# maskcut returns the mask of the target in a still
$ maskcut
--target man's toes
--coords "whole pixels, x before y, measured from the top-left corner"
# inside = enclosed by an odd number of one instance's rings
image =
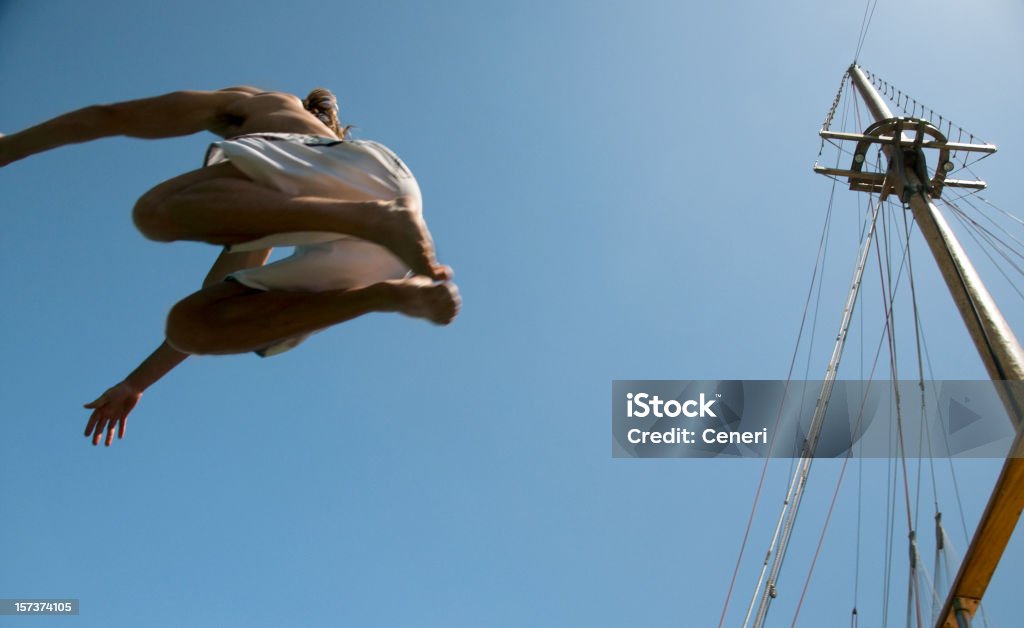
[[[442,324],[447,324],[454,320],[459,310],[460,300],[457,290],[453,284],[442,284],[439,291],[435,293],[436,304],[438,313],[438,321]]]

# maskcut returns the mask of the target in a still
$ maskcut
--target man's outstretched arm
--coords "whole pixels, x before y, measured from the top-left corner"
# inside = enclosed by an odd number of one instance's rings
[[[141,398],[143,392],[186,359],[189,354],[179,351],[165,341],[123,380],[110,388],[94,401],[84,406],[92,411],[85,430],[85,437],[92,436],[93,445],[97,445],[106,431],[105,445],[111,445],[116,431],[119,439],[124,437],[127,417]],[[270,253],[269,249],[235,253],[222,252],[214,263],[203,284],[204,287],[223,281],[225,276],[235,271],[263,265]]]
[[[245,99],[258,92],[254,87],[235,87],[217,91],[180,91],[160,96],[111,104],[92,105],[57,117],[20,132],[0,138],[0,167],[32,155],[61,146],[112,136],[127,136],[148,139],[154,139],[186,135],[206,130],[216,131],[231,126],[229,108],[240,100]]]
[[[165,341],[133,371],[125,379],[108,389],[99,398],[83,406],[94,411],[91,414],[85,430],[85,437],[92,436],[93,445],[97,445],[105,431],[107,431],[105,445],[109,446],[112,442],[116,430],[119,439],[124,437],[127,418],[138,402],[146,389],[187,358],[188,354],[177,351]]]

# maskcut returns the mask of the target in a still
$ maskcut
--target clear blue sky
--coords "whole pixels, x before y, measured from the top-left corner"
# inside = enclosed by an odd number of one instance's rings
[[[864,3],[517,2],[8,2],[0,4],[0,131],[10,133],[76,107],[186,89],[248,84],[302,94],[320,84],[336,90],[346,122],[398,152],[418,176],[442,261],[454,266],[465,303],[461,317],[446,329],[392,315],[369,316],[320,335],[297,350],[266,361],[249,356],[192,359],[145,394],[116,447],[94,449],[82,436],[88,402],[122,377],[159,342],[166,309],[198,286],[216,252],[206,245],[149,243],[134,230],[128,215],[134,199],[157,182],[199,166],[209,135],[154,142],[115,138],[43,154],[0,170],[0,263],[7,294],[2,314],[4,439],[0,439],[0,598],[71,597],[82,600],[78,619],[0,619],[0,625],[161,626],[715,626],[761,468],[758,461],[613,460],[610,452],[608,395],[611,379],[784,379],[814,259],[830,185],[812,172],[821,121],[854,51]],[[920,1],[879,3],[861,63],[1002,149],[978,168],[999,206],[1023,213],[1015,194],[1024,157],[1022,5],[1010,0],[975,6]],[[836,514],[800,625],[847,625],[852,595],[853,506]],[[937,275],[921,270],[935,378],[984,378]],[[856,247],[856,204],[848,191],[836,211],[831,278],[823,294],[813,378],[823,373]],[[807,567],[798,560],[812,550],[839,465],[822,461],[806,508],[808,517],[774,621],[787,626]],[[1024,547],[1016,538],[991,590],[990,620],[1014,623]],[[729,618],[749,598],[782,488],[775,488],[752,538]],[[968,521],[975,518],[999,465],[985,461],[957,465]],[[863,621],[879,625],[877,549],[860,592]],[[1012,323],[1024,320],[1024,303],[1004,286],[992,286]],[[885,465],[865,469],[865,481],[884,495]],[[772,474],[784,483],[786,460]]]

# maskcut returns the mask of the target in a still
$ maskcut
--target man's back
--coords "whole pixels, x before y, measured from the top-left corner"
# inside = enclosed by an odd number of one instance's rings
[[[305,109],[301,100],[293,95],[280,92],[263,92],[251,87],[238,87],[222,90],[229,94],[237,94],[237,98],[227,100],[221,108],[218,117],[218,127],[210,130],[226,138],[242,135],[266,132],[309,134],[330,137],[337,137],[335,133],[325,125],[315,116]]]

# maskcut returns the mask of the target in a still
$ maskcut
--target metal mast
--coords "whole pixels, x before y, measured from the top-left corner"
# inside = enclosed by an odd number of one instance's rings
[[[909,207],[934,257],[990,377],[995,383],[1007,412],[1018,434],[938,619],[937,627],[956,628],[968,626],[1024,508],[1024,433],[1020,428],[1024,417],[1024,398],[1021,387],[1002,383],[1024,380],[1024,351],[944,218],[932,201],[932,197],[941,195],[942,186],[981,187],[983,183],[945,180],[945,172],[953,168],[948,156],[950,149],[994,152],[995,146],[951,143],[929,122],[919,119],[894,117],[861,68],[854,64],[848,70],[854,84],[876,121],[861,135],[822,132],[822,136],[859,141],[850,172],[816,167],[819,172],[849,176],[851,188],[878,190],[884,196],[894,192]],[[888,170],[880,182],[879,175],[862,172],[866,151],[871,143],[880,143],[888,159]],[[934,177],[928,180],[923,148],[939,149],[939,159]]]

